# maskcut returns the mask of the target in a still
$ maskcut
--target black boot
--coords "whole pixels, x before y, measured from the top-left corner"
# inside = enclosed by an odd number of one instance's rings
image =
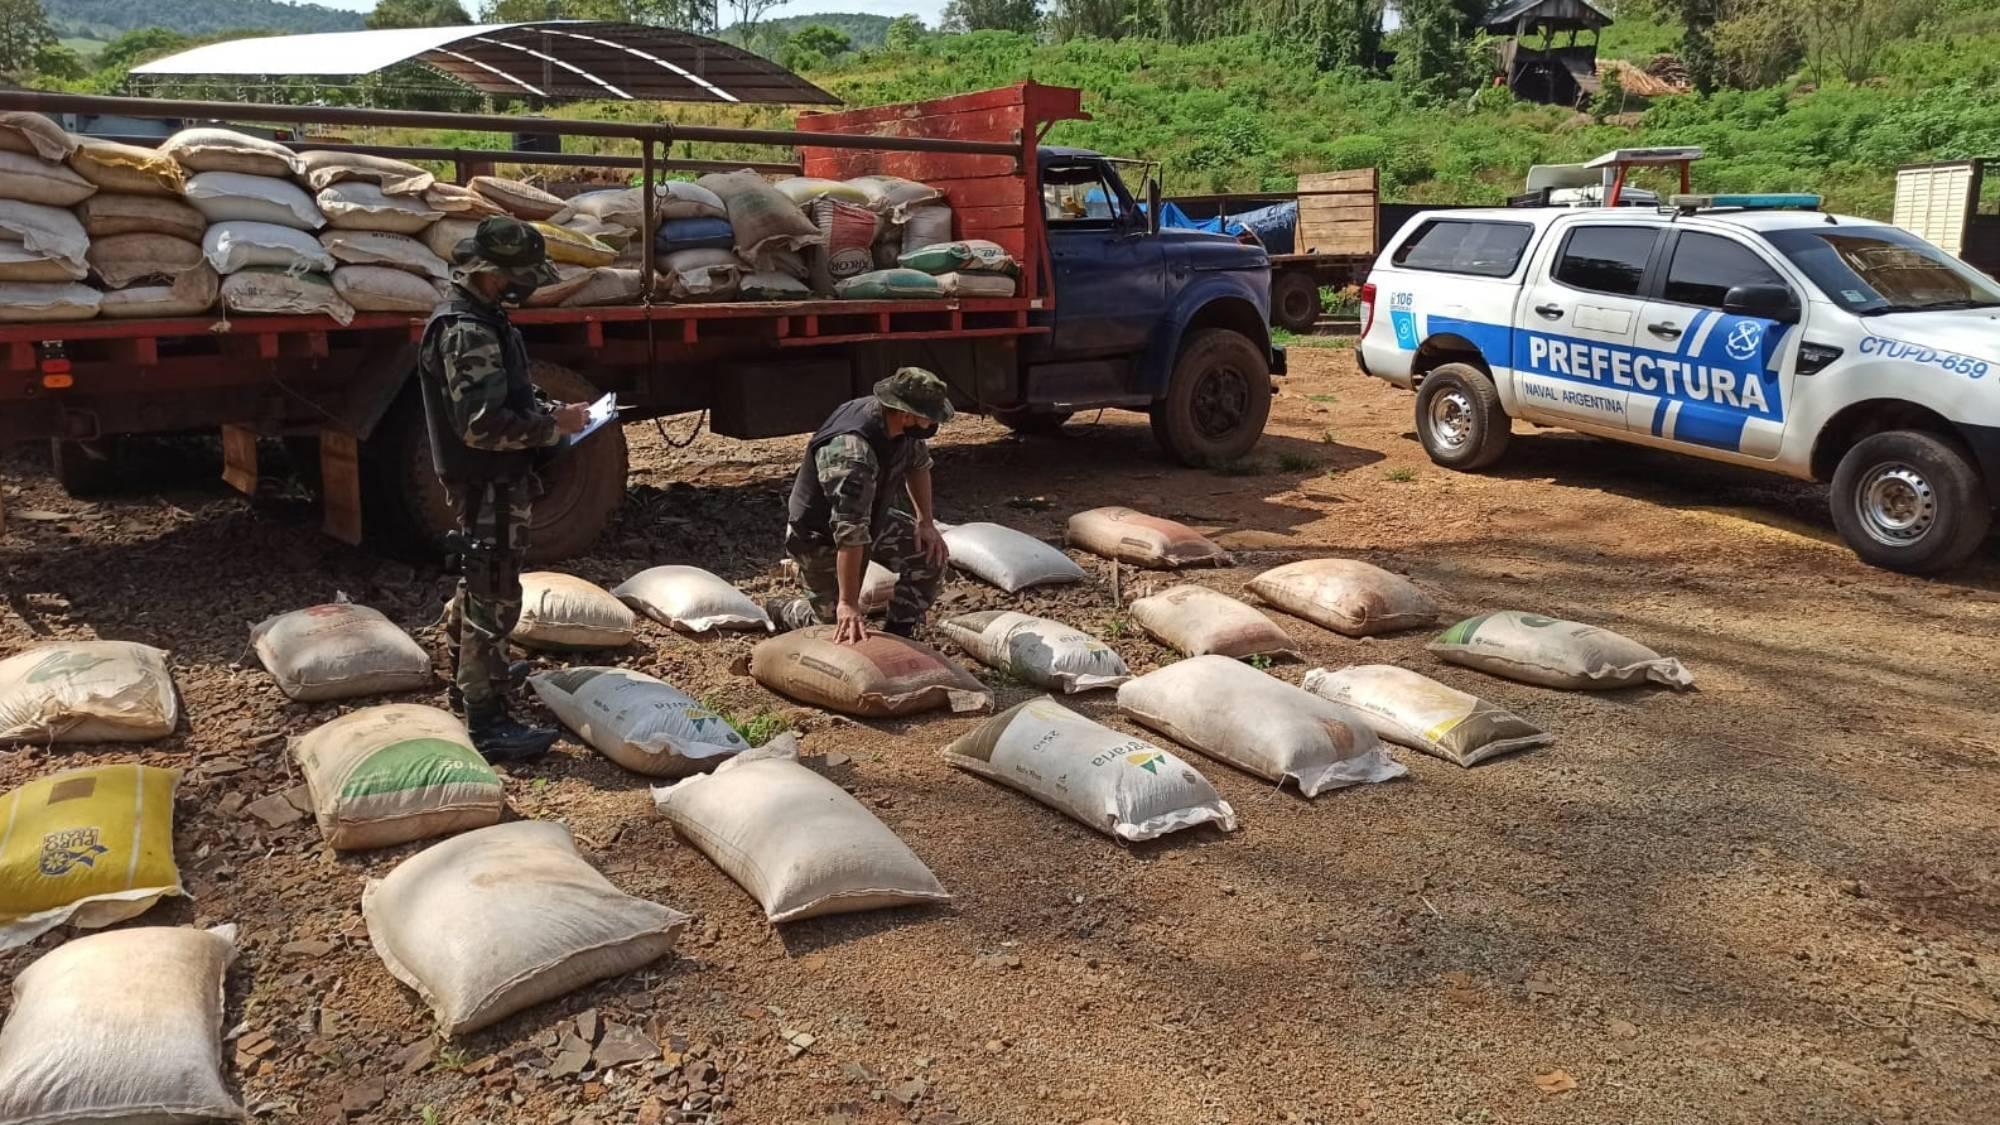
[[[885,622],[880,631],[907,639],[915,639],[917,622]]]
[[[536,666],[533,661],[514,661],[509,664],[507,680],[504,684],[496,683],[494,688],[510,693],[523,687]],[[462,691],[457,683],[457,660],[454,652],[451,669],[451,679],[448,685],[448,707],[454,714],[463,714],[465,709]]]
[[[488,762],[496,764],[525,761],[540,757],[549,751],[559,734],[556,729],[527,726],[512,718],[508,713],[504,699],[497,697],[469,710],[467,719],[469,733],[474,746]]]

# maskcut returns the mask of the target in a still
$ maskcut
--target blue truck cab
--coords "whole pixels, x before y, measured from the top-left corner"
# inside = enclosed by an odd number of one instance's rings
[[[1268,329],[1270,264],[1264,249],[1222,235],[1161,228],[1157,181],[1148,176],[1145,200],[1135,198],[1117,168],[1141,166],[1076,147],[1041,147],[1039,173],[1054,292],[1054,309],[1038,314],[1049,330],[1024,342],[1017,402],[994,411],[999,420],[1018,430],[1048,430],[1082,409],[1119,408],[1148,411],[1156,440],[1169,455],[1187,465],[1224,464],[1244,456],[1260,438],[1269,415],[1273,376],[1285,373],[1285,353],[1272,345]]]

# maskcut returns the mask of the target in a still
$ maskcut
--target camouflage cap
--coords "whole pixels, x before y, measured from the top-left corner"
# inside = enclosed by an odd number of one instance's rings
[[[934,424],[941,425],[951,419],[954,414],[947,387],[943,380],[928,370],[916,367],[904,367],[874,385],[874,397],[885,406],[924,418]]]
[[[466,273],[498,272],[517,284],[538,288],[555,283],[559,277],[547,258],[546,241],[541,233],[530,225],[512,217],[488,217],[479,224],[473,237],[461,240],[453,250],[453,264]]]

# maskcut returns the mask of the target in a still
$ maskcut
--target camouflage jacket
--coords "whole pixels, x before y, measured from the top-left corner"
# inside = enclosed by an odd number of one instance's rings
[[[560,439],[553,414],[539,400],[529,380],[525,348],[519,334],[500,310],[457,285],[452,296],[434,316],[435,343],[427,332],[425,362],[435,364],[450,422],[450,428],[468,448],[492,452],[506,452],[550,446]]]
[[[866,439],[848,432],[831,437],[814,453],[814,469],[829,504],[831,537],[835,547],[866,546],[872,542],[878,488],[902,488],[911,473],[930,469],[932,462],[926,443],[918,439],[900,443],[898,463],[884,470]],[[897,506],[898,497],[888,497],[881,510]]]

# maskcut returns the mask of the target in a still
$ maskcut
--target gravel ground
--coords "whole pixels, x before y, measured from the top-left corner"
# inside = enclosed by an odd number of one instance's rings
[[[1169,469],[1152,451],[1144,420],[1107,415],[1060,438],[1018,442],[982,420],[954,426],[938,457],[942,515],[1005,522],[1054,540],[1071,511],[1117,502],[1191,522],[1237,551],[1240,566],[1186,577],[1231,593],[1270,564],[1333,553],[1405,571],[1456,616],[1513,607],[1607,625],[1687,662],[1698,690],[1565,695],[1439,664],[1417,633],[1357,643],[1285,617],[1307,660],[1271,669],[1294,683],[1312,666],[1395,661],[1480,694],[1550,728],[1555,745],[1467,770],[1399,749],[1408,779],[1306,799],[1192,754],[1243,821],[1130,848],[937,760],[936,750],[980,721],[964,715],[861,724],[792,705],[729,671],[750,640],[688,640],[651,625],[617,662],[658,674],[747,718],[770,711],[800,731],[805,753],[899,832],[957,896],[953,904],[769,926],[745,894],[652,814],[645,784],[573,741],[508,779],[511,816],[563,820],[615,884],[696,916],[678,959],[574,993],[447,1046],[429,1040],[430,1014],[373,956],[359,912],[360,887],[418,849],[334,857],[307,819],[272,828],[242,806],[297,784],[286,744],[355,704],[293,705],[243,655],[251,622],[343,593],[386,612],[442,655],[435,619],[447,580],[321,538],[309,504],[280,495],[251,506],[213,484],[214,454],[197,446],[161,448],[137,476],[164,490],[83,503],[61,495],[31,453],[0,461],[9,524],[0,545],[0,654],[49,638],[130,638],[169,648],[187,714],[183,732],[152,746],[25,749],[0,760],[0,786],[84,762],[136,760],[184,767],[175,850],[194,899],[164,902],[143,924],[241,924],[244,950],[230,977],[231,1078],[262,1121],[309,1121],[1209,1125],[1287,1122],[1992,1122],[2000,1081],[2000,740],[1991,727],[2000,631],[2000,572],[1990,551],[1972,571],[1928,582],[1866,569],[1837,544],[1816,488],[1548,432],[1525,433],[1492,476],[1459,476],[1429,465],[1410,432],[1410,398],[1358,375],[1347,352],[1299,349],[1267,439],[1242,474]],[[621,522],[571,571],[608,585],[647,565],[691,561],[761,593],[773,588],[783,497],[801,442],[702,439],[682,452],[633,427],[635,474]],[[1104,565],[1084,558],[1089,586],[1017,598],[955,580],[941,612],[1017,606],[1097,631],[1142,672],[1170,659],[1118,612]],[[660,1057],[606,1068],[566,1047],[634,1041]],[[7,979],[70,931],[0,957]],[[1102,693],[1076,707],[1128,730]],[[1002,707],[1030,693],[995,682]]]

